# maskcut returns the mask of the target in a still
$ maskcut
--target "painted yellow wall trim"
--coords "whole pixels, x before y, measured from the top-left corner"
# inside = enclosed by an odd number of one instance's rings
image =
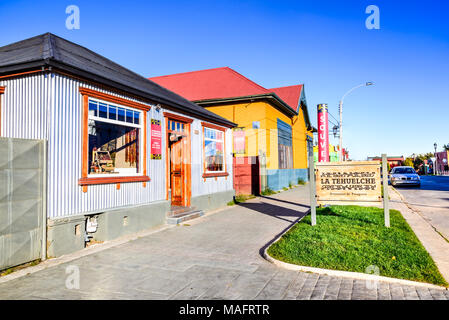
[[[209,106],[205,108],[237,124],[239,127],[243,127],[245,131],[245,152],[242,156],[257,156],[260,151],[265,152],[267,159],[267,169],[278,169],[278,145],[277,118],[288,124],[292,127],[293,163],[293,168],[298,169],[303,169],[307,168],[307,135],[311,136],[311,132],[306,129],[305,121],[302,111],[299,115],[291,117],[287,116],[269,103],[264,101],[258,101],[254,102],[240,103]],[[255,130],[252,123],[259,122],[260,128]]]

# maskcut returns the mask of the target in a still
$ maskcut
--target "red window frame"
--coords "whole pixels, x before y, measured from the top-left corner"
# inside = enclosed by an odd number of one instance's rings
[[[151,108],[150,106],[118,97],[91,89],[80,87],[79,90],[83,100],[82,113],[82,166],[81,178],[79,180],[79,185],[83,187],[83,192],[87,192],[87,185],[110,184],[117,184],[117,189],[120,189],[120,183],[141,182],[143,183],[143,187],[146,187],[146,182],[151,180],[147,173],[147,113]],[[144,120],[143,127],[143,153],[142,176],[133,176],[103,177],[88,177],[88,170],[89,166],[88,161],[88,124],[89,98],[95,98],[133,108],[138,109],[143,111],[143,116]]]
[[[212,177],[216,177],[214,178],[225,176],[226,178],[229,174],[227,171],[226,150],[226,128],[205,122],[202,122],[202,129],[203,157],[203,174],[202,176],[204,179]],[[206,172],[205,149],[205,141],[204,143],[205,132],[204,128],[208,128],[218,130],[223,132],[223,143],[224,153],[223,157],[224,163],[224,172]]]
[[[1,101],[1,95],[4,94],[5,90],[5,87],[0,87],[0,136],[2,136],[1,131],[2,133],[1,120],[2,120],[1,117],[2,108]]]

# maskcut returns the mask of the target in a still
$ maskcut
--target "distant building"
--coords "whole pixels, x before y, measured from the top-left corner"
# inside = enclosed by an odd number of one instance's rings
[[[339,146],[336,146],[329,144],[329,162],[338,162],[339,160]],[[318,146],[314,146],[314,161],[315,163],[318,162]],[[348,157],[349,152],[344,148],[343,149],[343,161],[348,161],[349,159],[349,155]]]
[[[436,158],[436,173],[439,174],[445,174],[449,171],[448,162],[449,157],[448,156],[449,151],[441,151],[443,152],[438,152],[435,154]]]
[[[304,89],[304,85],[300,84],[291,86],[267,89],[263,87],[228,67],[224,67],[162,76],[149,79],[222,117],[238,125],[233,131],[234,135],[233,140],[235,160],[242,165],[251,159],[257,159],[261,152],[266,155],[266,186],[274,190],[279,190],[292,184],[297,184],[299,179],[306,181],[308,177],[307,151],[311,146],[312,136],[314,129],[310,122]],[[240,173],[236,171],[236,176],[241,177]],[[239,193],[246,193],[239,190],[235,190]]]
[[[403,156],[387,156],[387,162],[389,163],[390,167],[390,169],[395,167],[397,166],[401,166],[403,165],[405,160]],[[368,157],[367,160],[370,161],[382,161],[382,157],[378,156],[373,156],[375,157]]]

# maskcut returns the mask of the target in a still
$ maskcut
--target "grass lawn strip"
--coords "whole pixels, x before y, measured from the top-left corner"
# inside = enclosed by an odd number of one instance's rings
[[[398,210],[390,210],[391,228],[384,227],[383,209],[372,207],[348,206],[333,206],[317,209],[317,225],[312,227],[310,223],[310,216],[307,216],[294,226],[268,249],[268,254],[278,260],[288,263],[320,268],[365,273],[368,266],[377,266],[380,271],[380,276],[411,280],[447,286],[448,285],[438,270],[434,262]]]

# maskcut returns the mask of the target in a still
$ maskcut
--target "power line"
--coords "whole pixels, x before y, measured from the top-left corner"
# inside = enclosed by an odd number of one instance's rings
[[[335,126],[339,127],[338,126],[338,125],[333,122],[329,119],[328,118],[328,122],[329,122]]]
[[[328,114],[331,115],[332,118],[334,118],[335,122],[336,120],[338,124],[339,123],[339,119],[338,121],[328,110]]]

